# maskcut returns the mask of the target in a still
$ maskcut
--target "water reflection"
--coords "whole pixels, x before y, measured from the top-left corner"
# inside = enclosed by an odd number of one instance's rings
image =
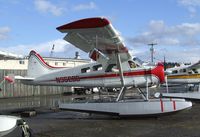
[[[50,108],[52,107],[56,107],[57,104],[58,106],[58,102],[62,101],[66,102],[69,102],[73,99],[69,96],[53,95],[51,96],[41,96],[31,97],[15,98],[0,99],[0,109],[1,113],[3,111],[14,110],[27,109],[43,107]]]
[[[48,108],[57,107],[59,102],[63,103],[76,102],[85,102],[89,100],[99,99],[99,95],[94,95],[94,94],[92,95],[74,95],[66,96],[60,95],[42,96],[25,97],[17,98],[12,98],[0,99],[0,113],[6,111],[14,111],[37,108]]]

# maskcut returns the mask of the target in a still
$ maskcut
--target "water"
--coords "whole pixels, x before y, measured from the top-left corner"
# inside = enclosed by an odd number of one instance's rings
[[[58,95],[52,95],[50,96],[36,96],[30,97],[12,98],[0,99],[0,113],[7,112],[12,112],[25,110],[39,108],[51,108],[58,107],[59,102],[65,103],[74,102],[85,102],[88,100],[99,99],[99,96],[97,95],[72,95],[68,96]]]
[[[15,111],[25,109],[29,109],[45,107],[47,108],[56,107],[60,101],[70,102],[72,98],[67,96],[55,95],[51,96],[42,96],[30,97],[14,98],[0,99],[0,112],[9,111]]]

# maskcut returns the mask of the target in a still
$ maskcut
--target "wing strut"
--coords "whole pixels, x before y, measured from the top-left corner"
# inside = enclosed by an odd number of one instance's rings
[[[200,92],[200,84],[199,82],[198,92]]]
[[[123,71],[121,63],[121,59],[119,53],[119,44],[117,44],[118,50],[117,55],[116,53],[117,57],[117,63],[119,71],[120,79],[122,87],[118,96],[116,100],[117,101],[119,101],[123,99],[126,89],[124,80]]]

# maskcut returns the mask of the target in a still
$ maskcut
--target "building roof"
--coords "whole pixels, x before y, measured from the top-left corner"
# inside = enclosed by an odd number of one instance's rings
[[[23,58],[23,55],[19,55],[8,52],[2,51],[0,51],[0,60],[7,59],[16,59]]]
[[[55,60],[66,61],[66,60],[70,61],[68,60],[73,61],[84,61],[89,62],[92,60],[88,59],[83,59],[69,58],[55,57],[41,57],[45,60]]]

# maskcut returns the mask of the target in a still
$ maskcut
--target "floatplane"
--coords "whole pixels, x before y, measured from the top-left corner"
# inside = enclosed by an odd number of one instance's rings
[[[110,102],[98,102],[76,103],[60,103],[58,108],[65,110],[71,110],[75,111],[101,113],[123,116],[157,115],[175,112],[192,107],[192,103],[183,99],[164,99],[160,98],[156,99],[149,99],[148,87],[154,86],[164,82],[165,80],[163,65],[160,63],[154,66],[148,67],[143,67],[136,64],[124,44],[122,39],[117,31],[115,30],[110,21],[105,18],[98,17],[96,18],[87,18],[76,21],[57,27],[57,30],[63,33],[67,33],[64,39],[73,45],[87,53],[89,53],[89,57],[95,61],[88,64],[71,68],[58,68],[48,65],[39,54],[34,51],[30,51],[28,66],[27,77],[15,76],[15,79],[21,80],[24,84],[39,85],[53,85],[62,86],[85,87],[121,88],[118,95],[114,101]],[[123,97],[129,87],[137,88],[142,97],[142,100],[128,100]],[[145,92],[140,88],[146,88],[146,92]]]
[[[183,65],[179,67],[170,68],[166,70],[167,76],[167,82],[170,84],[200,84],[200,61],[197,61],[199,62],[189,65]]]
[[[170,68],[166,70],[166,86],[171,85],[169,86],[184,85],[189,85],[189,89],[191,89],[193,86],[193,90],[195,86],[198,86],[198,92],[196,91],[191,92],[191,90],[185,93],[167,93],[163,93],[163,96],[168,97],[174,97],[181,98],[194,99],[199,100],[200,98],[200,61],[199,61],[195,63],[190,65],[183,65],[179,67]]]

